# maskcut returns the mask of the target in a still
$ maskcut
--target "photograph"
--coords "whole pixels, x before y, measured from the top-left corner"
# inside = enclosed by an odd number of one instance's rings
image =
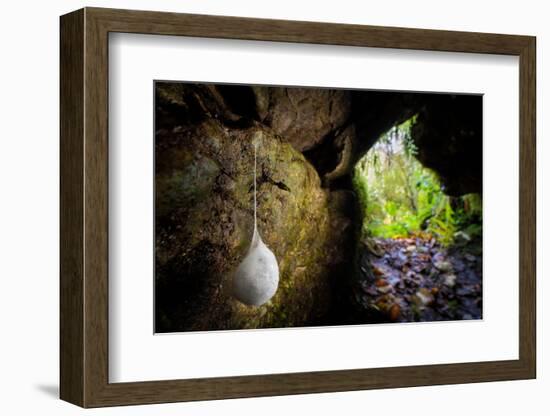
[[[372,90],[313,87],[184,82],[180,80],[154,80],[154,312],[155,333],[275,328],[314,327],[446,321],[479,320],[483,318],[483,218],[483,94]]]
[[[373,2],[223,1],[19,1],[2,4],[2,148],[1,301],[2,330],[0,415],[111,416],[245,416],[338,415],[350,408],[368,414],[410,416],[540,415],[549,407],[550,359],[543,357],[550,344],[550,231],[550,112],[541,112],[541,102],[550,111],[550,25],[545,2],[463,2],[448,5],[434,0]]]

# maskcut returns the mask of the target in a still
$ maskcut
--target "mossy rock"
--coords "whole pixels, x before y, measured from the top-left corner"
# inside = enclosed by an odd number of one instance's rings
[[[269,129],[258,125],[243,129],[228,129],[218,120],[208,119],[200,123],[167,131],[156,132],[156,328],[159,332],[177,331],[299,326],[314,322],[326,312],[330,304],[332,271],[339,236],[330,226],[334,223],[327,194],[321,187],[319,176],[303,155]],[[245,306],[232,297],[230,291],[232,274],[248,250],[253,230],[253,174],[254,143],[258,143],[257,174],[258,227],[264,241],[277,257],[280,270],[280,283],[277,293],[267,304],[260,307]]]

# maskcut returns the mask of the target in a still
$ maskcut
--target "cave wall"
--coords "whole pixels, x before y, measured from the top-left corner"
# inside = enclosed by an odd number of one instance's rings
[[[156,214],[155,232],[156,256],[156,330],[160,332],[290,326],[300,326],[321,318],[331,306],[334,281],[347,259],[343,254],[346,247],[351,248],[350,218],[343,207],[352,197],[349,192],[329,192],[321,187],[319,175],[301,152],[268,125],[233,111],[211,87],[167,84],[157,85],[156,106],[162,122],[158,123],[155,136]],[[231,275],[248,250],[253,230],[253,183],[254,143],[258,143],[258,226],[264,241],[277,257],[280,271],[280,284],[276,295],[269,303],[258,308],[245,306],[230,296]],[[321,135],[328,127],[315,127],[310,131]],[[333,123],[328,116],[325,122]]]
[[[442,183],[444,192],[452,196],[458,196],[470,193],[482,193],[482,160],[483,156],[482,101],[482,96],[460,95],[437,95],[426,97],[419,108],[418,117],[411,133],[418,150],[417,158],[425,166],[435,171],[438,175]]]
[[[323,89],[172,83],[157,82],[155,100],[156,250],[155,321],[158,332],[309,325],[321,322],[336,302],[345,302],[340,294],[352,272],[355,242],[358,234],[358,210],[351,183],[351,172],[356,162],[386,130],[418,113],[418,120],[413,130],[413,138],[419,149],[418,159],[439,174],[447,192],[453,195],[481,191],[481,97]],[[259,142],[258,165],[258,221],[261,235],[278,259],[281,272],[279,290],[269,303],[259,308],[243,306],[228,293],[232,273],[247,251],[252,233],[253,145]]]

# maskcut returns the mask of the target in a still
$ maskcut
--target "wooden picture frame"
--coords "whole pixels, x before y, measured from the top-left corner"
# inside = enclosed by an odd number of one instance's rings
[[[93,407],[342,391],[536,378],[535,271],[536,194],[535,187],[535,91],[535,37],[320,23],[93,8],[84,8],[61,17],[61,155],[60,362],[60,395],[62,399],[83,407]],[[108,372],[108,35],[115,32],[355,46],[511,55],[518,56],[520,69],[519,130],[520,178],[519,359],[515,360],[281,374],[123,383],[109,383]]]

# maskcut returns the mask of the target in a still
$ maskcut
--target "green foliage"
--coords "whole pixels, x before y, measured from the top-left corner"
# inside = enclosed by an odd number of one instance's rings
[[[471,238],[481,234],[481,199],[479,195],[468,195],[458,198],[450,197],[444,194],[436,174],[422,166],[416,159],[417,149],[411,137],[411,129],[416,120],[416,116],[387,132],[355,166],[353,181],[361,206],[364,221],[362,230],[363,234],[373,237],[395,238],[424,233],[433,235],[444,245],[452,244],[459,231]]]

